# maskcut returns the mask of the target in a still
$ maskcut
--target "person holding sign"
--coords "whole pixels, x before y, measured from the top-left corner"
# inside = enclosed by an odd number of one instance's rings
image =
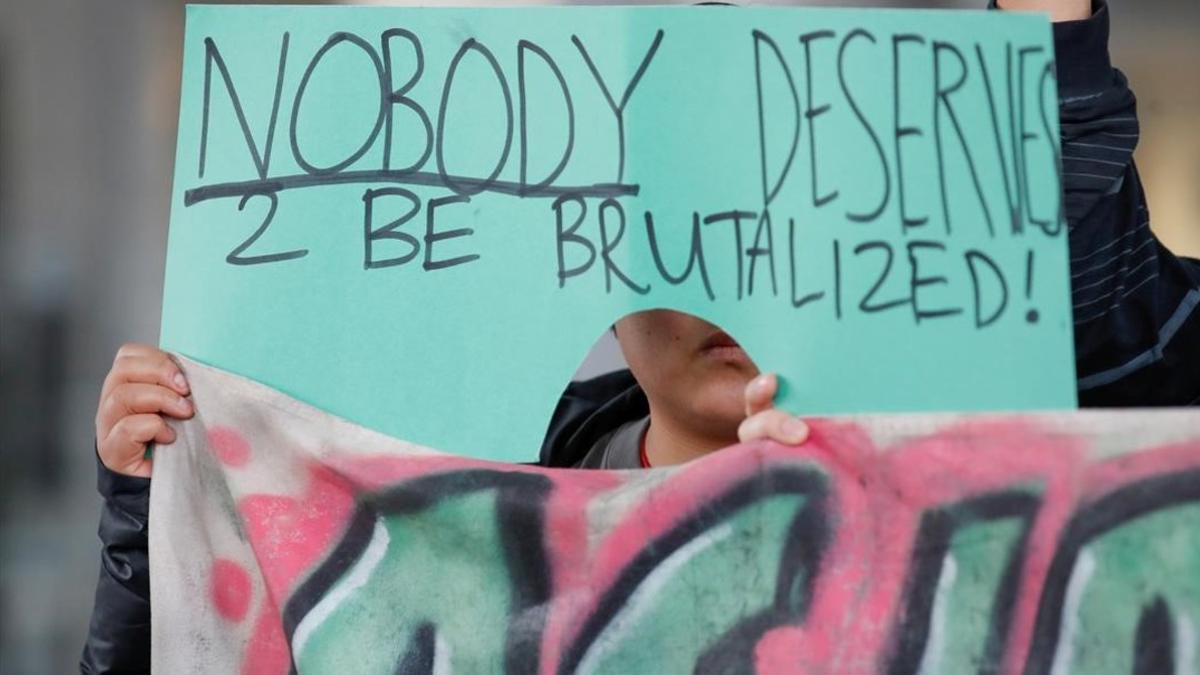
[[[1080,405],[1098,407],[1189,406],[1200,402],[1200,261],[1173,256],[1151,233],[1145,198],[1132,157],[1138,130],[1134,98],[1122,74],[1110,66],[1107,52],[1108,10],[1104,3],[1011,0],[999,3],[1004,9],[1051,11],[1054,22],[1062,133],[1063,184],[1070,245],[1078,386]],[[729,354],[729,336],[699,319],[669,311],[653,311],[624,318],[614,330],[632,370],[570,385],[562,398],[541,453],[547,466],[624,469],[671,464],[697,457],[735,442],[766,438],[784,442],[802,442],[808,433],[801,421],[769,407],[777,385],[773,375],[758,375],[739,348],[724,366],[706,374],[716,353]],[[739,395],[746,381],[743,408]]]
[[[1108,12],[1104,3],[1085,0],[999,0],[1002,9],[1049,11],[1055,23],[1066,216],[1070,230],[1078,388],[1081,404],[1092,406],[1186,405],[1200,403],[1200,262],[1174,257],[1156,241],[1149,228],[1144,195],[1131,157],[1138,133],[1134,97],[1121,74],[1110,66],[1107,50]],[[778,384],[772,375],[762,375],[731,337],[700,319],[671,311],[651,311],[625,317],[614,328],[631,369],[569,386],[556,409],[542,449],[541,463],[547,466],[621,469],[678,464],[740,441],[768,439],[787,444],[803,443],[808,433],[803,421],[770,407]],[[146,454],[148,444],[169,445],[175,437],[166,420],[191,417],[188,384],[168,355],[154,347],[131,345],[121,349],[104,384],[96,420],[99,489],[105,501],[99,532],[105,548],[90,632],[80,665],[83,673],[143,672],[149,669],[148,495],[152,461]]]

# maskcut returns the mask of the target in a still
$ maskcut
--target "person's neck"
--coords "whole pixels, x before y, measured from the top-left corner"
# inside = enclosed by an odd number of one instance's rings
[[[681,464],[736,443],[736,438],[715,437],[699,433],[663,415],[655,416],[652,411],[650,421],[645,437],[646,454],[651,466],[657,467]]]

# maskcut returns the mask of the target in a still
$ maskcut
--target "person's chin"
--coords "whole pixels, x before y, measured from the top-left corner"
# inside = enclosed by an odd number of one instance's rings
[[[717,372],[711,373],[704,383],[700,383],[692,390],[700,415],[713,423],[729,426],[734,430],[744,417],[744,397],[745,387],[754,373],[743,373],[740,369],[726,368],[719,368]]]

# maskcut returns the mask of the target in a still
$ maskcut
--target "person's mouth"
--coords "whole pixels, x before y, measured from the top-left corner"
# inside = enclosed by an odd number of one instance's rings
[[[706,357],[728,362],[748,362],[749,358],[737,341],[722,330],[710,336],[702,343],[700,351]]]

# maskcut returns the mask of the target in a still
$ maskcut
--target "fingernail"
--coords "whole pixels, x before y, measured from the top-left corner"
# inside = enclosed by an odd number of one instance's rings
[[[792,441],[797,443],[806,439],[808,432],[807,424],[803,421],[797,418],[791,418],[784,424],[783,431]]]
[[[761,391],[767,387],[769,383],[769,376],[765,375],[760,375],[755,378],[752,384],[753,388],[757,391]]]
[[[192,404],[188,400],[184,398],[180,398],[178,401],[178,406],[184,414],[190,414],[192,411]]]
[[[179,390],[183,391],[187,391],[187,383],[185,377],[180,373],[176,373],[173,379],[174,383]]]

